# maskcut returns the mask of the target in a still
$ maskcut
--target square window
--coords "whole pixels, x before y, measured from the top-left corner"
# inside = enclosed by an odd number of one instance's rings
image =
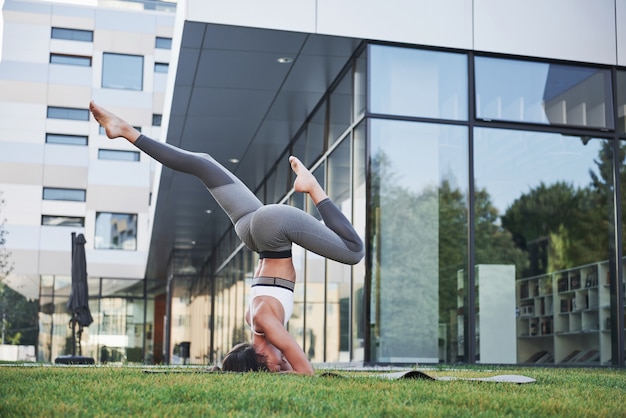
[[[164,49],[171,49],[172,45],[172,40],[171,38],[161,37],[156,37],[155,44],[155,48]]]
[[[165,63],[155,63],[155,65],[154,69],[156,73],[166,73],[168,72],[169,64]]]
[[[99,211],[96,215],[96,220],[95,243],[94,248],[99,249],[107,249],[136,250],[137,214],[109,213]]]
[[[143,87],[143,56],[109,53],[103,53],[102,87],[107,88],[142,91]]]

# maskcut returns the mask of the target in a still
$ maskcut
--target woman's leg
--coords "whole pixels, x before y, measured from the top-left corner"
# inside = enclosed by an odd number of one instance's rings
[[[262,203],[241,181],[208,154],[189,152],[149,138],[143,135],[122,119],[91,102],[90,109],[96,119],[104,128],[109,138],[123,137],[147,154],[164,165],[174,170],[191,174],[200,179],[229,217],[242,241],[256,252],[255,244],[249,240],[247,215],[262,207]],[[243,221],[238,225],[239,220]]]
[[[297,176],[294,186],[294,190],[309,194],[315,204],[324,222],[320,223],[316,218],[301,210],[287,205],[267,205],[253,213],[250,230],[255,240],[264,251],[283,251],[289,249],[293,242],[308,250],[327,258],[347,264],[356,264],[361,260],[364,254],[364,247],[362,241],[349,221],[336,205],[330,200],[315,178],[297,158],[290,157],[291,166]]]

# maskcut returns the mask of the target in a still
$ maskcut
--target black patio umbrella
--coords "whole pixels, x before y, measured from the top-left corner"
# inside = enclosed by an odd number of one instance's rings
[[[57,362],[72,363],[93,363],[93,359],[82,358],[82,354],[81,339],[83,328],[89,326],[93,321],[88,302],[89,298],[88,290],[85,248],[84,248],[86,241],[84,235],[72,233],[71,293],[67,305],[68,310],[71,312],[70,326],[72,327],[72,356]],[[80,355],[76,356],[76,346],[78,342],[79,354]],[[79,328],[77,334],[76,329],[77,324]]]
[[[88,303],[89,295],[88,291],[85,246],[86,241],[83,234],[76,236],[72,233],[72,262],[71,279],[72,283],[70,296],[66,307],[72,312],[72,320],[80,326],[80,328],[88,326],[93,322],[93,320]]]

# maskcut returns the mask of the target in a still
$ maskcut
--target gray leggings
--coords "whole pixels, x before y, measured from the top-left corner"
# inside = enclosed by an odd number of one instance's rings
[[[316,206],[325,224],[300,209],[287,205],[273,204],[265,205],[236,177],[208,154],[186,151],[141,135],[135,142],[135,146],[164,165],[174,170],[191,174],[199,178],[229,217],[238,236],[249,249],[261,253],[280,253],[290,251],[292,242],[323,257],[347,264],[356,264],[364,257],[363,243],[351,224],[335,204],[327,198]]]

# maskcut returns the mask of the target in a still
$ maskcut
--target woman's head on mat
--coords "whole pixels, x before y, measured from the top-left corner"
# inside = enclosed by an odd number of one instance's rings
[[[280,364],[282,361],[282,354],[274,347],[267,347],[256,349],[251,343],[241,343],[234,346],[228,353],[223,360],[222,365],[222,371],[246,372],[253,371],[280,371]]]

